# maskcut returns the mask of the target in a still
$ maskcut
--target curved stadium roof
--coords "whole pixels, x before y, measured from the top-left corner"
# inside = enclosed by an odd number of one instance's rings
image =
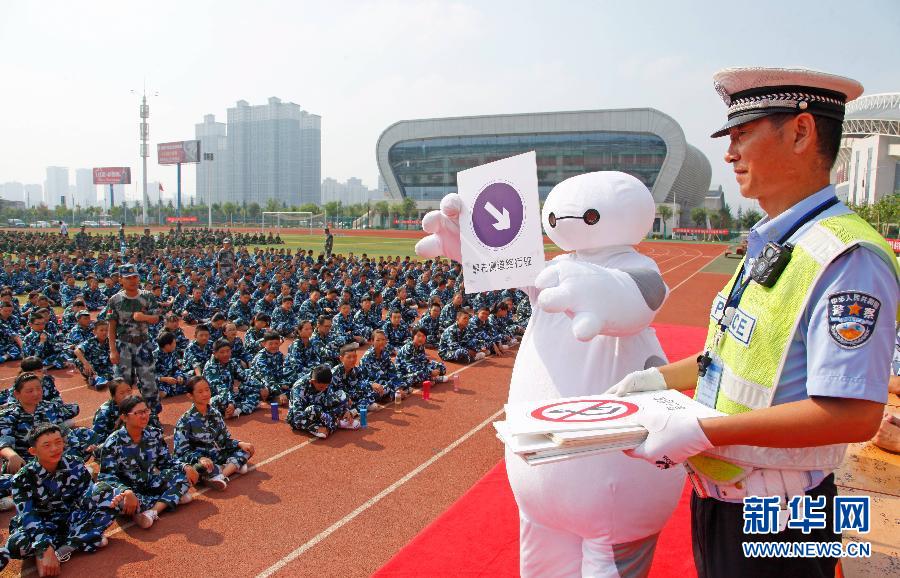
[[[865,136],[877,134],[900,136],[900,93],[883,93],[879,94],[867,95],[847,104],[843,130],[845,136]]]

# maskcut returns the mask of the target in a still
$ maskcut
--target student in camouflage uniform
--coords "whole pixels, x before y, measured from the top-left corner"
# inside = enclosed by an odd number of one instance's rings
[[[288,404],[288,396],[292,384],[285,366],[285,356],[280,352],[281,338],[277,332],[269,331],[263,336],[263,349],[253,358],[250,368],[250,379],[263,387],[262,398],[277,402],[283,406]]]
[[[498,356],[503,356],[503,351],[510,348],[502,343],[502,338],[489,323],[489,307],[483,306],[478,309],[476,317],[470,321],[469,328],[470,331],[479,345],[479,349],[484,349]]]
[[[174,456],[183,463],[194,464],[194,468],[206,484],[218,490],[226,490],[229,475],[247,472],[247,462],[255,451],[253,445],[232,438],[220,412],[215,408],[210,406],[211,392],[209,383],[201,376],[195,376],[190,378],[187,384],[187,393],[193,404],[179,419],[175,426],[174,441]]]
[[[183,368],[177,352],[177,342],[175,336],[171,333],[164,331],[156,339],[157,348],[154,352],[154,363],[158,386],[161,397],[172,397],[186,392],[185,385],[188,377]]]
[[[311,373],[298,379],[292,388],[287,421],[294,430],[305,431],[319,438],[325,438],[343,425],[351,428],[359,423],[350,412],[350,402],[346,392],[332,385],[332,371],[327,365],[320,365],[312,369]]]
[[[123,289],[111,297],[107,305],[107,317],[109,324],[110,361],[118,368],[118,374],[131,384],[136,385],[150,408],[156,413],[162,410],[159,402],[153,356],[154,343],[149,334],[148,325],[158,323],[160,313],[156,299],[151,292],[138,289],[138,274],[134,267],[129,265],[121,267]]]
[[[65,339],[66,344],[70,350],[74,350],[75,347],[93,336],[93,325],[91,321],[90,314],[85,308],[75,313],[76,323],[73,327],[69,328],[66,334]],[[63,331],[67,331],[64,327]]]
[[[20,372],[31,372],[37,375],[41,381],[42,397],[42,401],[47,401],[57,403],[63,406],[62,414],[66,416],[65,420],[78,415],[80,406],[75,402],[67,403],[63,402],[55,383],[55,379],[45,371],[41,360],[36,357],[25,357],[20,363]],[[11,384],[9,388],[0,392],[0,406],[4,405],[14,400],[14,388]]]
[[[99,288],[99,284],[97,278],[93,276],[89,276],[87,282],[87,287],[83,288],[82,293],[85,304],[89,311],[98,311],[105,307],[107,301],[107,297],[102,292]]]
[[[292,383],[309,373],[312,368],[322,363],[318,356],[318,352],[311,339],[313,334],[313,322],[306,320],[302,320],[298,328],[299,336],[289,346],[287,355],[285,359],[285,370],[287,380]]]
[[[13,315],[13,307],[11,303],[3,302],[0,306],[0,364],[8,361],[17,360],[23,358],[23,343],[21,338],[18,333],[17,324]]]
[[[332,382],[333,386],[346,392],[350,399],[351,409],[357,410],[361,407],[366,407],[371,411],[377,411],[385,407],[376,402],[385,395],[386,391],[385,387],[378,383],[374,383],[365,378],[363,371],[357,366],[358,356],[358,344],[350,343],[340,348],[340,363],[332,368]]]
[[[339,353],[339,347],[336,343],[334,337],[331,332],[332,321],[329,315],[324,314],[319,316],[316,323],[316,330],[310,341],[316,353],[317,359],[322,363],[327,363],[332,365],[338,363]]]
[[[438,347],[438,353],[442,360],[466,363],[485,358],[486,354],[481,348],[477,341],[468,329],[470,314],[464,310],[457,313],[457,322],[443,331]]]
[[[223,336],[232,345],[232,358],[238,361],[245,369],[249,368],[254,356],[248,353],[243,341],[238,335],[237,325],[232,322],[225,322]]]
[[[227,314],[228,319],[236,324],[240,330],[246,330],[251,324],[253,315],[252,308],[249,303],[251,296],[250,291],[244,290],[240,293],[238,300],[229,307]]]
[[[35,556],[39,575],[58,573],[59,564],[68,560],[70,555],[77,551],[92,552],[106,545],[108,541],[103,533],[112,523],[125,497],[116,495],[109,485],[93,483],[91,473],[81,462],[65,455],[65,436],[58,425],[45,423],[36,426],[28,436],[29,452],[34,459],[19,470],[12,480],[12,498],[16,505],[17,513],[10,522],[10,534],[5,547],[12,558],[22,559]]]
[[[387,337],[389,349],[392,354],[409,340],[410,334],[410,328],[403,319],[402,312],[398,309],[392,309],[387,320],[383,323],[382,330]]]
[[[281,306],[274,311],[271,316],[271,325],[272,329],[284,337],[295,337],[298,322],[297,318],[293,311],[293,299],[290,295],[281,297],[280,301]]]
[[[434,303],[429,306],[427,314],[422,317],[414,327],[419,328],[426,332],[426,344],[437,348],[442,332],[440,318],[441,308],[439,304]]]
[[[27,356],[39,357],[45,366],[60,369],[72,366],[72,362],[62,346],[52,334],[45,330],[46,319],[40,313],[36,312],[30,316],[30,330],[23,340],[23,353]]]
[[[92,423],[93,439],[93,444],[101,446],[112,433],[124,425],[119,410],[119,404],[126,398],[135,395],[133,387],[121,378],[114,378],[108,385],[109,399],[102,404],[95,412]],[[95,455],[99,455],[100,451],[95,451]]]
[[[89,458],[93,434],[88,428],[67,428],[63,423],[72,417],[60,403],[41,400],[41,386],[39,377],[30,371],[19,375],[14,382],[14,401],[0,409],[0,455],[5,461],[4,473],[11,474],[17,472],[31,456],[28,452],[28,434],[39,423],[52,423],[60,426],[66,438],[66,454],[76,460],[83,460]],[[10,491],[8,478],[2,478],[0,482],[0,497],[8,496]]]
[[[451,302],[446,304],[442,309],[440,317],[440,324],[443,330],[456,323],[458,313],[462,310],[464,299],[462,292],[453,294]]]
[[[392,360],[386,337],[383,331],[375,330],[372,335],[373,344],[361,358],[359,367],[364,379],[382,386],[384,390],[384,395],[391,397],[399,389],[404,397],[409,388],[409,383],[403,380],[400,375],[397,367]]]
[[[252,356],[259,352],[262,348],[262,340],[264,335],[268,330],[270,323],[270,316],[265,313],[260,313],[253,316],[251,328],[247,330],[244,336],[244,347],[247,354]]]
[[[494,308],[488,319],[489,326],[500,339],[503,344],[511,346],[518,344],[517,334],[515,325],[512,320],[507,302],[500,302]]]
[[[355,312],[353,319],[354,327],[353,332],[357,335],[361,335],[365,340],[370,340],[373,330],[381,328],[382,322],[380,309],[376,310],[372,305],[372,300],[370,296],[366,295],[360,299],[359,310]]]
[[[165,331],[174,334],[176,341],[176,351],[180,359],[183,359],[186,350],[190,343],[190,341],[186,336],[180,325],[181,320],[175,313],[168,313],[165,317],[165,321],[163,329]]]
[[[202,288],[198,286],[193,289],[191,298],[186,304],[182,313],[184,319],[188,324],[199,323],[205,323],[210,319],[212,312],[207,302],[203,297],[203,292]]]
[[[95,323],[92,336],[78,345],[74,350],[79,370],[86,380],[89,387],[101,388],[113,378],[114,369],[110,360],[110,355],[108,333],[109,328],[107,320],[99,320]]]
[[[427,336],[423,329],[417,328],[413,333],[413,340],[401,347],[397,354],[396,362],[400,373],[408,384],[418,384],[424,381],[429,380],[436,382],[444,382],[448,380],[446,373],[446,366],[442,363],[432,359],[427,355],[425,348]]]
[[[204,324],[199,324],[195,330],[195,339],[191,341],[186,350],[184,356],[184,367],[188,373],[193,372],[194,375],[200,375],[206,364],[212,356],[213,351],[213,347],[210,341],[210,329],[208,325]]]
[[[190,486],[198,481],[199,476],[192,466],[180,463],[173,458],[165,442],[162,430],[148,426],[151,412],[145,401],[134,395],[123,400],[119,407],[120,413],[125,425],[112,433],[101,447],[101,469],[98,481],[105,483],[125,495],[121,511],[131,516],[135,524],[144,529],[149,528],[166,509],[173,509],[180,503],[186,503],[192,499],[189,493]]]
[[[324,313],[319,302],[321,294],[318,290],[311,290],[309,298],[301,304],[298,312],[300,319],[304,319],[312,321],[316,320]]]
[[[236,360],[231,359],[231,345],[226,339],[218,339],[213,346],[213,355],[204,367],[202,374],[209,384],[213,392],[212,404],[227,418],[236,417],[251,413],[259,406],[261,399],[261,391],[259,385],[249,377],[246,371]]]
[[[150,234],[150,229],[147,227],[138,242],[138,248],[141,260],[145,260],[152,256],[155,250],[155,240]]]

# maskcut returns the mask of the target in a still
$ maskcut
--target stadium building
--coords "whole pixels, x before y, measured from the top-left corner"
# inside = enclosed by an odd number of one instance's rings
[[[839,155],[833,171],[832,179],[837,185],[837,194],[844,200],[857,205],[874,204],[887,195],[900,194],[900,93],[885,93],[864,96],[847,104],[843,130],[844,135]]]
[[[679,124],[669,116],[652,108],[576,111],[429,119],[400,121],[387,128],[378,139],[376,151],[379,168],[388,190],[388,196],[396,200],[410,198],[415,200],[420,211],[437,208],[441,197],[456,190],[456,173],[472,167],[533,150],[537,157],[539,194],[543,200],[555,184],[578,174],[604,170],[619,170],[633,175],[646,184],[658,204],[677,205],[682,222],[689,221],[691,209],[703,204],[711,179],[710,163],[703,153],[688,143]],[[662,229],[658,218],[654,230]]]

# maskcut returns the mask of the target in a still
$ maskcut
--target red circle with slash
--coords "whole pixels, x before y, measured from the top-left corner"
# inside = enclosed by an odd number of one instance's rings
[[[638,406],[630,402],[614,400],[583,399],[585,400],[573,400],[551,404],[538,408],[531,412],[531,417],[540,420],[561,423],[597,422],[618,419],[634,414],[639,410]]]

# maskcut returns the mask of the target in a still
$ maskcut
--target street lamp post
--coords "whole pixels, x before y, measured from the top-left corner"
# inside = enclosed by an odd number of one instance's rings
[[[207,162],[206,203],[208,207],[208,229],[212,230],[212,216],[210,192],[210,182],[211,178],[210,174],[211,166],[211,162],[214,161],[214,153],[207,153],[203,153],[203,160]]]

